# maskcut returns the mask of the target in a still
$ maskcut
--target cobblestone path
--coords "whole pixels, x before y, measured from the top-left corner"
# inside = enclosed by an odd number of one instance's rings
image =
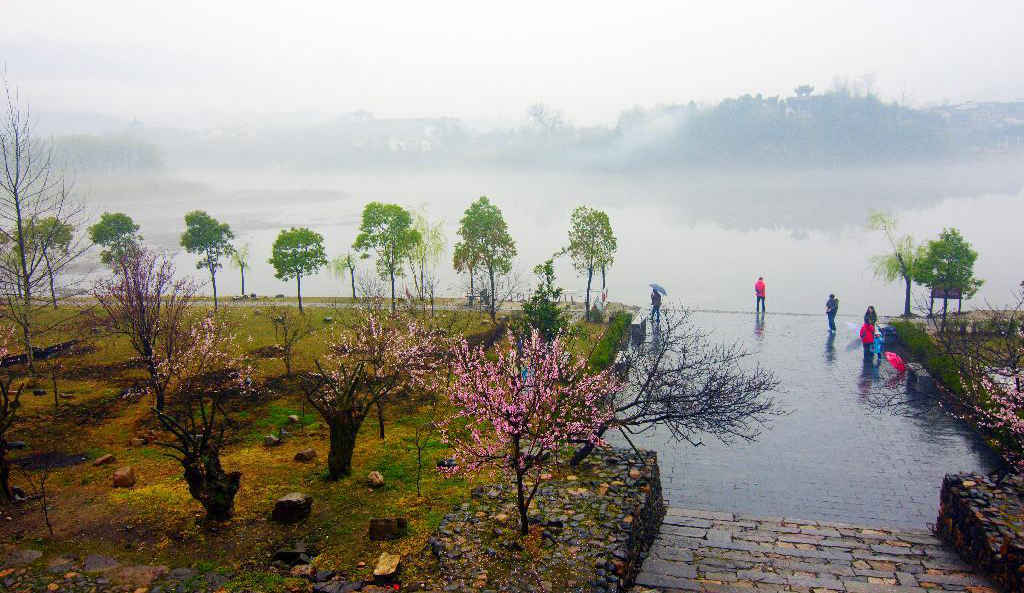
[[[749,593],[759,591],[827,593],[832,592],[869,593],[935,593],[939,591],[967,591],[971,593],[995,593],[994,589],[929,532],[922,529],[889,529],[861,527],[842,523],[802,521],[778,517],[756,517],[738,514],[669,508],[659,534],[636,582],[634,593],[655,590],[663,592],[696,591],[715,593]]]

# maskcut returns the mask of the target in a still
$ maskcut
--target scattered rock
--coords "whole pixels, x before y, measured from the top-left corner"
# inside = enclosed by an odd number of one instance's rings
[[[119,564],[115,559],[108,557],[94,554],[86,557],[83,563],[83,570],[87,572],[102,572],[110,570],[119,566]]]
[[[167,566],[134,565],[136,566],[127,566],[117,569],[112,573],[112,577],[116,580],[134,587],[149,587],[155,580],[168,574],[169,570]]]
[[[47,394],[47,391],[44,389],[33,389],[31,393],[35,396],[43,396]]]
[[[294,460],[300,462],[310,462],[316,459],[317,455],[316,451],[312,448],[308,448],[300,451],[295,454]]]
[[[140,437],[136,437],[129,440],[129,446],[134,447],[139,447],[147,445],[149,441],[145,438]]]
[[[630,470],[628,474],[631,479],[638,479],[642,477],[642,472],[638,469],[634,468]]]
[[[176,581],[183,581],[191,579],[196,575],[195,571],[189,568],[181,567],[170,570],[167,577]]]
[[[326,324],[330,324],[334,321],[332,317],[326,316],[328,317],[324,317],[323,322]]]
[[[17,566],[31,563],[38,559],[42,556],[42,552],[34,549],[19,549],[13,551],[9,554],[4,562],[4,567]]]
[[[289,422],[290,423],[294,423],[292,424],[299,423],[300,419],[298,415],[291,414],[287,418]]]
[[[113,486],[116,488],[129,488],[134,486],[136,482],[136,475],[133,466],[126,466],[115,471],[113,475]]]
[[[48,562],[48,571],[53,574],[60,574],[68,572],[73,567],[74,559],[69,557],[59,556],[52,559]]]
[[[266,435],[264,438],[263,445],[266,447],[272,447],[279,446],[282,442],[281,438],[275,435]]]
[[[392,581],[395,577],[400,567],[401,556],[383,551],[378,559],[373,572],[374,582],[379,583],[386,583]]]
[[[93,461],[93,466],[100,466],[112,463],[116,461],[115,455],[109,454],[105,454]]]
[[[408,534],[408,520],[405,518],[371,518],[369,523],[368,536],[370,540],[390,540],[397,539]]]
[[[25,449],[27,446],[24,441],[11,441],[7,443],[7,450],[16,450]]]
[[[310,513],[313,500],[311,496],[298,492],[292,492],[278,499],[275,503],[271,518],[275,521],[285,523],[291,523],[299,521],[307,517]]]
[[[378,471],[371,471],[367,477],[367,481],[372,488],[378,488],[383,486],[385,482],[383,475]]]
[[[314,579],[316,572],[315,567],[309,564],[298,564],[293,566],[289,572],[290,576],[298,578],[306,578],[312,580]]]
[[[457,467],[457,461],[453,458],[445,458],[438,460],[436,465],[438,468],[449,469],[453,469]]]

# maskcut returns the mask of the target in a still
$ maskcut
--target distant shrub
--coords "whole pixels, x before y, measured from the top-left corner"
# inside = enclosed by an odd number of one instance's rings
[[[962,396],[964,392],[960,377],[954,362],[950,357],[941,351],[926,331],[919,325],[909,321],[892,321],[890,324],[896,331],[911,357],[923,364],[932,376],[955,394]]]
[[[603,310],[595,305],[591,307],[590,321],[594,323],[604,323],[605,319],[605,315]]]
[[[605,331],[592,353],[588,362],[589,368],[594,371],[599,371],[609,368],[614,362],[617,353],[622,346],[633,317],[632,313],[622,311],[612,315]]]

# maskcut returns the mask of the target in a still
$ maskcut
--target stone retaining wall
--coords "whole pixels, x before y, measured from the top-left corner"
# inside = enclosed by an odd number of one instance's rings
[[[987,476],[970,474],[946,475],[942,484],[940,512],[937,521],[937,533],[955,548],[963,559],[983,572],[1007,591],[1024,591],[1024,501],[1024,476],[1010,476],[1000,483]]]
[[[633,583],[659,529],[665,512],[656,453],[645,451],[643,464],[631,449],[598,449],[577,468],[562,465],[545,475],[529,514],[530,535],[522,538],[518,533],[518,521],[514,503],[515,484],[499,483],[476,489],[470,501],[462,504],[444,517],[430,543],[447,591],[498,591],[511,593],[542,590],[617,593],[627,590]]]

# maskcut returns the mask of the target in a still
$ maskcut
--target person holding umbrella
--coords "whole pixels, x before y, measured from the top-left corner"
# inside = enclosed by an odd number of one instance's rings
[[[662,301],[662,294],[667,295],[667,291],[659,285],[655,283],[650,284],[652,289],[651,298],[651,311],[650,318],[653,324],[660,324],[660,309]]]

